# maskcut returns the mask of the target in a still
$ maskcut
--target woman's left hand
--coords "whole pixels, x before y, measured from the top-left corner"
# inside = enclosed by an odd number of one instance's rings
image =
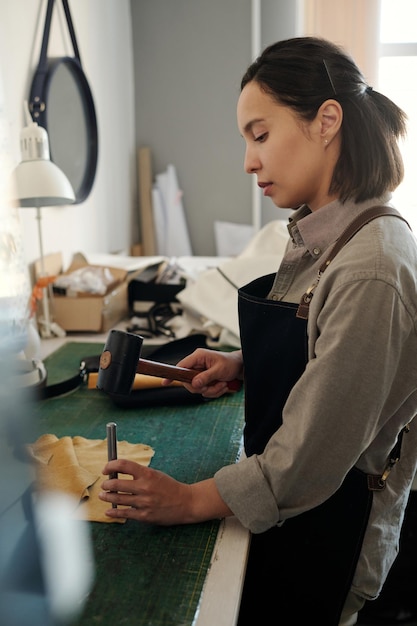
[[[105,480],[101,486],[103,490],[99,495],[100,500],[121,505],[116,508],[111,508],[105,512],[109,517],[130,519],[162,525],[167,525],[191,522],[189,518],[189,511],[191,507],[191,486],[180,482],[158,470],[153,469],[125,459],[119,459],[107,463],[103,471],[105,475],[115,473],[131,475],[133,479],[119,478]]]
[[[101,486],[103,490],[99,495],[100,499],[111,504],[116,504],[118,508],[110,508],[105,512],[109,517],[116,518],[134,519],[139,521],[161,525],[169,525],[195,523],[221,517],[232,515],[232,512],[220,496],[213,478],[208,479],[191,484],[182,483],[162,472],[125,459],[117,459],[107,463],[103,470],[103,474],[108,475],[114,473],[131,475],[132,479],[120,478],[106,479]]]

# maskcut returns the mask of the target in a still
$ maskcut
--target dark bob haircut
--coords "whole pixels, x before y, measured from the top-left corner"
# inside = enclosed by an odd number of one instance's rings
[[[337,194],[342,202],[351,199],[358,202],[381,196],[388,191],[393,191],[401,182],[404,174],[403,163],[398,144],[399,138],[405,135],[406,114],[388,98],[369,87],[355,63],[341,48],[330,42],[317,37],[300,37],[281,41],[267,47],[248,68],[241,81],[241,90],[249,82],[254,81],[269,95],[279,103],[292,109],[302,120],[311,121],[324,101],[330,99],[338,100],[343,109],[343,120],[341,130],[341,152],[334,171],[329,191]]]

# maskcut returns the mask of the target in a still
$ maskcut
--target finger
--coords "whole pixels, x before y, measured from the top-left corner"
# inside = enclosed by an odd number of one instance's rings
[[[228,387],[227,382],[221,381],[217,381],[205,387],[201,391],[202,395],[206,398],[215,398],[219,397],[223,395],[229,391]]]
[[[133,476],[135,478],[139,478],[142,474],[142,470],[147,469],[143,466],[133,461],[125,459],[117,459],[108,462],[103,469],[102,473],[106,475],[114,473],[119,473]]]
[[[138,483],[135,479],[129,478],[125,478],[118,476],[117,478],[113,478],[107,479],[102,482],[101,487],[104,491],[118,492],[126,494],[130,494],[139,493]]]
[[[192,354],[188,355],[177,362],[176,365],[180,367],[190,368],[193,369],[197,367],[201,364],[201,360],[197,359],[195,353],[190,353]]]
[[[195,394],[196,391],[203,394],[209,389],[215,392],[219,391],[220,386],[225,386],[228,384],[223,381],[219,380],[219,378],[213,370],[205,370],[195,376],[190,383]]]
[[[213,351],[202,348],[197,348],[195,351],[178,361],[177,366],[184,367],[194,369],[206,369],[207,365],[207,360],[209,356]]]
[[[141,516],[140,511],[134,508],[130,507],[121,507],[117,508],[111,508],[106,510],[104,514],[110,518],[129,519],[134,519],[140,521]]]
[[[105,511],[105,514],[109,517],[113,518],[134,519],[138,521],[147,521],[147,517],[150,512],[146,506],[142,507],[138,503],[137,497],[131,494],[124,494],[112,492],[99,492],[99,499],[110,504],[115,505]]]
[[[127,493],[132,493],[132,480],[125,481],[125,480],[117,478],[113,479],[109,479],[102,482],[101,487],[104,491],[116,492]]]
[[[183,383],[183,387],[189,392],[192,394],[197,394],[201,395],[201,389],[195,389],[191,383]]]
[[[137,508],[135,504],[136,496],[132,494],[123,493],[112,491],[101,491],[99,494],[99,498],[103,501],[120,506],[126,507]]]

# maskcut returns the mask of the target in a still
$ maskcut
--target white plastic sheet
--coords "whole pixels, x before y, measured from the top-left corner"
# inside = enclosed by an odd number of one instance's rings
[[[157,254],[170,257],[185,256],[192,256],[192,250],[185,215],[182,199],[182,192],[178,184],[176,170],[173,165],[168,165],[166,172],[157,175],[155,183],[152,190],[153,212],[155,231]]]

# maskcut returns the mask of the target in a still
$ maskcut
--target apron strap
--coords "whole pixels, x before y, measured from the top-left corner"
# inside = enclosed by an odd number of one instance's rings
[[[406,424],[399,433],[397,440],[391,452],[383,473],[380,475],[367,475],[368,483],[368,489],[372,491],[381,491],[385,489],[387,478],[393,468],[398,462],[400,459],[401,446],[404,433],[408,433],[410,429],[410,425]]]
[[[374,219],[381,216],[388,215],[394,216],[399,218],[406,222],[410,229],[411,229],[408,223],[396,209],[385,206],[374,206],[364,211],[351,222],[335,243],[330,252],[318,270],[318,274],[316,279],[303,295],[300,301],[296,316],[302,319],[308,319],[309,307],[311,301],[315,290],[319,282],[322,275],[336,255],[349,240],[365,225]]]
[[[296,315],[300,318],[308,320],[309,306],[317,286],[322,275],[336,255],[349,240],[365,225],[374,219],[381,216],[390,215],[402,219],[411,228],[408,223],[396,209],[385,206],[374,206],[364,211],[351,222],[335,243],[330,252],[320,267],[315,281],[302,296]],[[408,423],[400,432],[397,441],[390,454],[384,472],[380,475],[368,475],[368,489],[372,491],[382,491],[385,487],[388,476],[394,466],[399,460],[403,434],[409,431]]]

